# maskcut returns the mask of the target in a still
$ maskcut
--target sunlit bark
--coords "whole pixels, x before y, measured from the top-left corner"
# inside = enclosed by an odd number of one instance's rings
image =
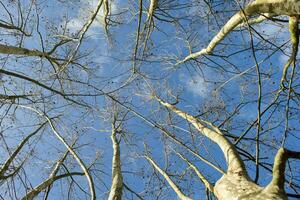
[[[113,148],[112,168],[112,183],[108,200],[119,200],[122,198],[123,182],[123,178],[121,169],[121,165],[120,152],[119,142],[117,138],[117,133],[116,120],[114,120],[114,122],[112,124],[112,132],[111,137]]]
[[[191,54],[186,57],[181,61],[176,64],[180,64],[192,59],[195,59],[203,55],[207,54],[211,54],[214,49],[230,32],[244,21],[246,21],[248,17],[255,15],[264,13],[270,15],[283,15],[292,16],[300,14],[300,2],[292,0],[268,0],[264,1],[258,0],[251,3],[231,17],[217,34],[213,38],[207,46],[207,47],[197,52]]]
[[[52,185],[54,182],[63,178],[74,176],[80,176],[84,175],[84,173],[74,172],[72,173],[64,174],[51,177],[50,177],[42,183],[36,187],[26,194],[27,195],[23,197],[22,200],[33,200],[37,195],[48,187]]]
[[[243,199],[247,200],[254,199],[260,199],[285,200],[287,197],[284,188],[284,182],[285,180],[284,175],[286,162],[288,158],[300,158],[300,153],[283,149],[279,149],[274,162],[273,173],[273,178],[270,184],[264,188],[254,183],[248,176],[243,162],[234,146],[222,133],[219,129],[209,122],[203,121],[192,116],[172,105],[161,100],[160,98],[156,97],[159,103],[172,111],[189,122],[201,133],[209,139],[215,142],[222,150],[228,166],[227,173],[220,178],[216,183],[213,190],[214,195],[220,200],[226,200]],[[203,177],[200,173],[201,178],[207,187],[212,188]],[[191,166],[193,166],[187,160],[185,161]]]
[[[151,157],[147,156],[145,156],[145,157],[154,168],[156,170],[164,177],[170,186],[181,200],[191,200],[191,198],[187,197],[181,190],[172,180],[167,173],[158,166]]]
[[[219,129],[208,122],[201,120],[198,119],[182,111],[173,105],[170,104],[163,101],[159,98],[157,97],[158,102],[167,108],[171,110],[181,117],[187,120],[188,121],[198,130],[205,136],[216,143],[221,149],[222,150],[226,160],[228,166],[227,173],[234,174],[240,174],[246,177],[247,177],[247,172],[246,172],[244,164],[240,157],[235,148],[230,142],[222,133]]]

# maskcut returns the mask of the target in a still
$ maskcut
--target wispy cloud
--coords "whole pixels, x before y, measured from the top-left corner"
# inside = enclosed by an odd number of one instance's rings
[[[281,54],[278,58],[280,66],[283,68],[284,64],[285,65],[289,58],[287,55],[283,54]]]
[[[209,84],[205,81],[203,77],[199,75],[197,75],[190,77],[182,76],[180,79],[183,84],[185,89],[189,92],[193,94],[196,98],[196,96],[206,97],[209,93]]]
[[[79,31],[84,25],[88,19],[92,14],[96,8],[99,0],[94,0],[90,1],[80,1],[80,8],[77,13],[75,17],[70,20],[67,25],[70,32],[71,33],[75,33]],[[98,15],[88,31],[87,34],[89,36],[99,35],[102,31],[104,26],[104,7],[103,4]],[[118,1],[110,1],[110,14],[113,14],[117,12],[118,5]]]

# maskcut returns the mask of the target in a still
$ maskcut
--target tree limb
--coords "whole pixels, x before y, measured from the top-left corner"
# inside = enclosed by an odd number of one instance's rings
[[[18,146],[14,151],[11,156],[7,159],[2,167],[1,166],[0,173],[0,179],[6,178],[5,177],[4,175],[5,173],[8,169],[11,164],[17,155],[21,150],[26,143],[29,139],[40,131],[44,126],[45,124],[46,126],[47,122],[45,122],[39,126],[36,130],[27,136],[26,137]]]
[[[192,168],[197,175],[199,179],[203,182],[205,186],[209,191],[213,193],[214,189],[214,187],[203,175],[194,164],[193,164],[186,158],[181,154],[177,152],[176,154],[188,164],[190,168]]]
[[[73,173],[69,173],[56,176],[50,177],[39,185],[26,194],[21,200],[33,200],[38,194],[51,185],[56,181],[63,178],[77,175],[82,176],[85,174],[81,172],[71,172]]]
[[[62,136],[56,129],[52,121],[46,114],[41,112],[38,110],[28,106],[19,105],[19,107],[20,107],[34,111],[34,112],[43,117],[47,120],[52,130],[55,135],[63,144],[67,149],[73,156],[76,160],[79,165],[83,171],[85,176],[86,176],[89,186],[92,200],[96,200],[96,196],[94,183],[92,177],[89,172],[87,168],[82,160],[74,150],[66,141]]]
[[[153,159],[148,156],[144,156],[155,169],[156,170],[163,176],[171,187],[181,200],[190,200],[192,199],[188,197],[184,194],[182,192],[178,186],[172,181],[168,174],[164,171],[155,163]]]
[[[286,15],[291,16],[300,14],[300,2],[291,0],[269,0],[265,1],[256,1],[248,5],[242,10],[233,15],[222,28],[213,38],[210,42],[207,47],[197,52],[193,53],[189,55],[181,61],[175,65],[181,64],[189,60],[198,58],[203,55],[212,53],[214,49],[229,33],[246,19],[245,17],[250,17],[257,14],[263,13],[267,13],[273,15]]]
[[[272,188],[272,189],[276,188],[280,190],[284,190],[285,177],[285,173],[286,161],[290,158],[296,159],[300,159],[300,152],[292,151],[287,149],[281,148],[280,148],[277,153],[275,157],[273,168],[273,175],[272,180],[268,186],[267,187],[268,189]]]
[[[170,104],[165,102],[158,97],[156,96],[157,101],[162,105],[175,113],[192,124],[197,130],[209,139],[218,144],[218,145],[221,149],[222,150],[226,160],[228,166],[227,173],[236,173],[241,174],[247,177],[247,173],[244,164],[234,146],[222,133],[218,128],[208,122],[201,120],[198,119],[182,111],[173,105]]]
[[[38,50],[33,50],[25,48],[12,46],[8,45],[6,45],[0,44],[0,53],[3,54],[21,55],[28,56],[46,57],[49,57],[49,54],[45,52],[42,52]]]

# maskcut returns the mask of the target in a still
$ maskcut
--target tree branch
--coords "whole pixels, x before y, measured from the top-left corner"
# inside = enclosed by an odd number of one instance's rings
[[[12,30],[16,30],[22,33],[26,36],[30,36],[32,35],[28,33],[21,29],[23,28],[19,27],[18,27],[11,24],[8,24],[0,22],[0,28],[8,29]]]
[[[10,165],[13,161],[17,155],[21,150],[26,143],[30,138],[36,134],[43,128],[46,123],[47,125],[47,122],[45,122],[38,127],[40,128],[38,128],[33,132],[27,136],[26,137],[18,146],[12,154],[5,162],[3,166],[1,167],[0,172],[0,179],[2,179],[6,177],[7,176],[4,176],[5,173],[8,169]]]
[[[162,105],[167,108],[174,112],[181,117],[189,122],[201,133],[209,139],[218,144],[218,145],[221,149],[222,150],[226,160],[228,166],[227,173],[242,173],[242,175],[247,176],[247,173],[244,164],[239,155],[233,144],[227,139],[217,127],[208,122],[201,120],[198,119],[182,111],[173,105],[170,104],[165,102],[158,97],[156,96],[157,101]]]
[[[273,168],[273,175],[272,180],[268,186],[267,187],[267,188],[272,189],[277,188],[275,189],[284,190],[285,177],[285,173],[286,161],[290,158],[296,159],[300,159],[300,152],[293,151],[282,148],[280,148],[277,153],[275,157]]]
[[[3,54],[21,55],[28,56],[46,57],[49,57],[49,54],[45,52],[42,52],[38,50],[31,50],[26,48],[18,47],[7,45],[0,44],[0,53]]]
[[[31,110],[41,116],[45,118],[48,122],[52,130],[55,135],[63,144],[76,160],[79,165],[83,171],[85,176],[86,176],[89,186],[92,200],[96,200],[96,196],[94,183],[92,177],[89,172],[87,168],[82,160],[74,150],[66,141],[62,136],[56,129],[52,121],[47,115],[43,113],[38,110],[28,106],[19,105],[19,107],[20,107]]]
[[[78,172],[71,172],[73,173],[69,173],[56,176],[52,177],[50,177],[39,185],[26,194],[21,200],[33,200],[38,194],[51,185],[56,181],[63,178],[77,175],[82,176],[84,175],[84,173]]]
[[[184,194],[182,192],[178,186],[172,181],[168,174],[164,171],[155,163],[153,159],[148,156],[144,156],[155,169],[156,170],[163,176],[171,187],[181,200],[190,200],[192,199],[188,197]]]
[[[242,10],[233,15],[222,28],[213,38],[207,47],[197,52],[193,53],[189,55],[181,61],[176,64],[177,65],[181,64],[189,60],[198,58],[203,55],[212,53],[214,49],[229,33],[246,19],[245,17],[250,17],[257,14],[263,13],[267,13],[273,15],[296,15],[300,14],[300,2],[291,0],[280,0],[278,1],[267,1],[269,2],[261,1],[256,1],[248,5]]]
[[[188,164],[190,168],[192,168],[197,175],[199,179],[203,182],[205,186],[209,191],[213,193],[214,189],[214,187],[203,175],[194,164],[193,164],[186,158],[181,154],[177,152],[175,153]]]
[[[290,35],[292,46],[292,53],[289,59],[285,65],[284,67],[282,76],[281,81],[281,86],[284,87],[284,81],[286,81],[286,79],[287,73],[289,68],[292,63],[296,62],[296,57],[298,52],[299,38],[299,34],[298,23],[299,17],[297,16],[291,16],[293,17],[289,17],[289,27]]]
[[[69,95],[52,88],[36,80],[24,75],[17,73],[9,71],[2,69],[0,69],[0,73],[7,74],[5,75],[11,76],[25,80],[33,83],[39,86],[52,92],[61,96],[65,99],[78,105],[80,105],[84,107],[88,107],[88,105],[81,103],[72,99],[68,97]]]

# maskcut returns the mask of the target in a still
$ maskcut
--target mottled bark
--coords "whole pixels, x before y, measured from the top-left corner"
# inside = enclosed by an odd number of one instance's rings
[[[274,162],[272,182],[264,188],[258,185],[248,177],[244,164],[239,155],[235,147],[222,133],[219,129],[210,123],[192,116],[172,105],[161,100],[160,98],[156,97],[156,98],[160,104],[169,109],[192,124],[197,130],[209,139],[216,143],[222,150],[228,166],[227,172],[217,181],[213,189],[214,195],[220,200],[231,200],[242,199],[253,200],[251,199],[262,200],[286,200],[287,198],[284,186],[285,179],[284,175],[286,162],[288,158],[300,158],[300,153],[282,149],[284,148],[279,149]],[[218,33],[213,38],[207,46],[207,47],[195,53],[189,55],[184,60],[177,63],[180,64],[191,59],[194,59],[205,54],[210,54],[219,43],[236,27],[241,26],[259,23],[265,20],[270,16],[283,15],[289,16],[289,28],[291,36],[291,42],[293,46],[293,51],[289,60],[285,65],[281,83],[286,79],[286,74],[291,63],[295,62],[299,43],[299,34],[298,23],[300,11],[300,0],[258,0],[251,3],[231,17]],[[249,21],[247,18],[258,14],[262,14],[264,15]],[[207,188],[211,184],[204,182]],[[186,162],[191,166],[191,164],[187,160]],[[200,179],[203,178],[200,173]]]
[[[286,161],[290,158],[296,159],[300,159],[300,152],[292,151],[287,149],[281,148],[278,151],[274,161],[273,170],[273,174],[272,180],[268,186],[266,187],[274,188],[278,188],[276,189],[280,190],[284,189],[285,177],[285,173]]]
[[[218,128],[208,122],[196,118],[188,114],[174,106],[161,100],[160,98],[156,97],[156,98],[160,104],[169,109],[192,124],[199,132],[214,142],[220,147],[224,154],[228,167],[226,174],[221,177],[216,183],[214,187],[207,181],[201,173],[197,173],[197,168],[191,164],[188,160],[184,159],[196,172],[199,178],[203,181],[207,188],[209,188],[219,200],[237,200],[235,199],[256,200],[286,200],[287,196],[285,192],[284,185],[285,180],[284,175],[286,162],[288,158],[293,158],[300,159],[300,152],[291,151],[281,148],[278,152],[275,158],[273,170],[273,178],[269,185],[262,187],[252,181],[248,176],[243,162],[234,146],[222,133]]]

